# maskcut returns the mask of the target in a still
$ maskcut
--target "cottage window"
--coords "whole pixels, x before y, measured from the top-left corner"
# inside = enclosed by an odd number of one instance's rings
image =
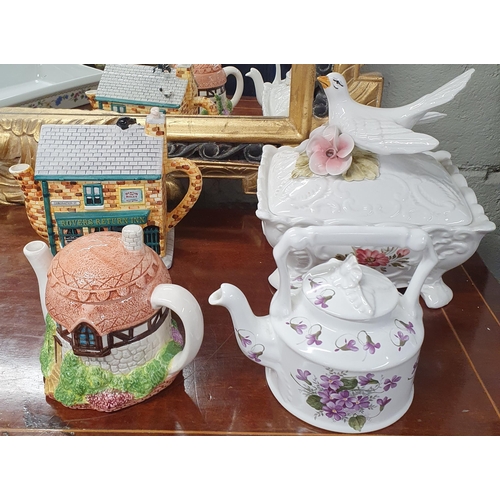
[[[126,107],[125,105],[117,104],[111,104],[111,111],[112,111],[120,113],[125,113],[126,111]]]
[[[143,231],[144,243],[149,247],[153,249],[156,253],[160,254],[160,235],[159,228],[155,226],[146,226]]]
[[[73,228],[63,229],[62,233],[63,235],[63,246],[80,237],[83,236],[83,230],[80,226],[80,228]]]
[[[84,202],[86,207],[100,207],[104,205],[103,197],[102,186],[97,184],[90,184],[84,186]]]
[[[157,331],[164,322],[169,316],[170,310],[165,307],[160,309],[150,318],[146,322],[124,330],[116,331],[110,333],[102,337],[89,325],[85,323],[79,324],[71,333],[59,324],[56,326],[59,336],[71,344],[74,354],[78,356],[101,357],[107,356],[113,348],[117,348],[141,340]]]
[[[75,353],[79,353],[81,354],[89,351],[93,352],[96,351],[100,351],[102,347],[100,340],[100,338],[92,327],[82,322],[75,330],[73,336],[73,346]]]

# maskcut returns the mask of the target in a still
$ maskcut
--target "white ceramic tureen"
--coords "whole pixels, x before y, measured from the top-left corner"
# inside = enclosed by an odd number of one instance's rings
[[[472,70],[432,93],[405,107],[388,109],[372,108],[354,102],[347,96],[328,95],[331,115],[328,124],[314,130],[308,139],[297,147],[284,146],[279,148],[269,145],[264,146],[258,174],[258,203],[257,216],[262,220],[264,233],[273,248],[288,228],[314,225],[331,227],[342,225],[421,228],[431,236],[439,261],[422,286],[422,295],[430,308],[442,307],[452,299],[452,292],[442,281],[443,273],[465,262],[476,250],[483,236],[495,229],[495,225],[487,218],[474,193],[452,162],[450,154],[444,151],[430,152],[438,143],[433,137],[411,131],[412,124],[434,121],[443,115],[428,110],[433,106],[451,99],[466,84]],[[293,252],[288,261],[291,277],[299,277],[309,268],[332,257],[343,259],[353,252],[358,262],[383,272],[398,287],[406,287],[420,259],[419,252],[398,246],[378,246],[366,238],[354,246],[341,245],[334,241],[330,246]],[[346,84],[341,75],[331,73],[326,91],[341,93]],[[269,281],[277,287],[276,275],[272,275]]]
[[[288,229],[274,249],[280,285],[272,300],[269,316],[255,318],[243,293],[233,285],[224,284],[210,296],[209,303],[227,307],[232,318],[239,347],[248,358],[266,367],[267,382],[276,399],[291,413],[314,426],[342,433],[370,432],[389,426],[400,418],[408,409],[413,399],[413,384],[424,333],[419,295],[422,284],[438,259],[428,235],[418,228],[393,227],[337,226],[331,228],[326,226]],[[423,255],[404,295],[400,294],[388,278],[369,267],[360,265],[353,254],[343,260],[331,259],[310,269],[293,282],[289,278],[287,258],[292,251],[327,249],[333,244],[361,246],[367,240],[378,246],[406,248]]]

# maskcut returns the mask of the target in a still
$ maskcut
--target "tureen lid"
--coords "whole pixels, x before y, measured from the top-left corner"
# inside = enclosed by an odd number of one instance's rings
[[[319,310],[341,319],[352,320],[369,320],[385,315],[396,307],[400,295],[390,280],[377,271],[361,265],[357,261],[355,255],[351,254],[343,261],[332,259],[311,269],[303,278],[302,291],[308,301]]]
[[[460,188],[440,162],[431,155],[423,153],[408,155],[394,154],[379,157],[381,175],[373,180],[348,182],[341,176],[325,176],[297,177],[293,175],[300,152],[299,148],[281,147],[272,156],[264,155],[259,172],[259,208],[281,217],[304,218],[312,224],[334,223],[353,224],[375,224],[384,223],[407,224],[419,226],[431,224],[444,225],[469,225],[472,221],[472,212]]]

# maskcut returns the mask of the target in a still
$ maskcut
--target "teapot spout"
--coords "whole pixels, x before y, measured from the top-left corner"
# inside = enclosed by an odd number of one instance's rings
[[[32,241],[23,247],[23,252],[35,272],[38,281],[40,300],[44,319],[46,319],[47,311],[45,300],[45,294],[47,282],[47,274],[53,257],[47,244],[41,241]]]
[[[249,72],[244,76],[250,77],[253,81],[255,88],[256,98],[260,106],[262,106],[262,98],[264,86],[264,82],[261,73],[255,68],[251,68]]]
[[[217,305],[226,307],[230,313],[234,328],[236,338],[243,353],[250,359],[264,366],[274,367],[277,360],[276,353],[275,339],[272,333],[269,316],[262,317],[258,317],[254,315],[246,298],[242,292],[236,287],[230,284],[223,283],[219,289],[211,294],[208,300],[211,305]]]

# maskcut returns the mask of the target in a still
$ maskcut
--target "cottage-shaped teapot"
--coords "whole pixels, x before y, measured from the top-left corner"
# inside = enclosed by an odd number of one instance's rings
[[[437,256],[427,234],[423,230],[398,227],[311,226],[306,228],[290,228],[273,250],[280,281],[271,303],[269,317],[255,317],[241,291],[232,285],[224,284],[209,297],[209,304],[227,306],[232,318],[239,347],[250,359],[265,366],[268,385],[276,398],[291,413],[314,426],[333,431],[346,433],[375,431],[394,423],[407,411],[413,398],[413,381],[424,334],[419,296],[421,285],[437,261]],[[332,259],[316,266],[291,283],[286,262],[290,252],[313,248],[318,252],[332,243],[357,246],[368,243],[383,245],[400,245],[422,253],[422,258],[404,295],[400,294],[390,280],[377,271],[359,264],[353,253],[344,260]]]
[[[198,302],[186,289],[172,283],[168,270],[158,254],[143,243],[143,229],[137,225],[128,225],[120,232],[106,231],[90,233],[80,237],[65,246],[53,258],[47,245],[41,241],[32,241],[23,249],[38,278],[42,309],[46,319],[46,333],[40,357],[46,395],[71,408],[95,409],[101,411],[114,411],[143,401],[171,384],[175,377],[197,354],[203,338],[203,318]],[[184,329],[184,337],[171,312],[178,314]]]
[[[235,66],[226,66],[224,67],[220,64],[195,64],[193,67],[193,72],[200,96],[206,98],[213,100],[218,109],[218,114],[225,115],[231,114],[241,98],[244,88],[244,81],[241,72]],[[226,94],[226,84],[228,76],[234,76],[236,85],[234,94],[230,100]]]

